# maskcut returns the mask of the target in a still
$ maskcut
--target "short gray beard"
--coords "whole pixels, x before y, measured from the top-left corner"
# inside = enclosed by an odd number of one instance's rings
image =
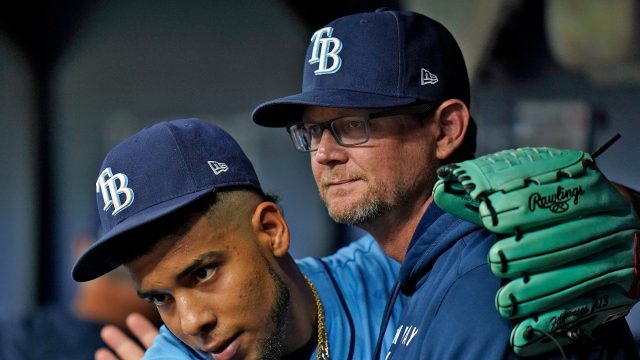
[[[426,172],[432,175],[423,179],[418,179],[411,184],[406,184],[397,188],[390,189],[383,185],[373,186],[369,188],[369,192],[370,196],[357,203],[352,204],[353,206],[350,210],[346,211],[337,212],[332,209],[329,202],[321,191],[320,195],[328,211],[330,217],[335,221],[342,224],[361,227],[371,224],[390,213],[396,208],[402,204],[408,204],[414,200],[414,197],[419,196],[419,192],[422,187],[416,187],[418,184],[425,183],[424,189],[432,190],[436,180],[437,180],[436,171],[430,167]]]
[[[330,217],[335,221],[339,223],[355,226],[359,226],[371,223],[391,211],[393,207],[393,205],[378,199],[368,199],[363,203],[356,207],[351,211],[341,214],[337,214],[331,211],[326,200],[325,205],[329,210]]]

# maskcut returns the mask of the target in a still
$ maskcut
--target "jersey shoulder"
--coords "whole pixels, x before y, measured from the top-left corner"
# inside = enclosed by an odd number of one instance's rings
[[[154,340],[151,347],[146,350],[142,360],[184,360],[188,359],[197,360],[207,360],[207,357],[198,353],[179,340],[176,336],[171,333],[167,327],[164,324],[159,331],[159,335]]]
[[[381,275],[390,276],[393,280],[397,276],[400,264],[396,261],[387,256],[373,238],[371,235],[366,235],[337,250],[334,254],[320,258],[308,257],[296,260],[297,264],[304,273],[308,275],[329,270],[337,278],[353,276],[357,274],[367,273],[374,277]]]

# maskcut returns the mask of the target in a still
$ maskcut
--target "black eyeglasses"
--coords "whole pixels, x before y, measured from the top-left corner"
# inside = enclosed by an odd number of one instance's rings
[[[350,147],[366,143],[370,138],[370,120],[398,115],[413,115],[424,116],[435,110],[440,105],[436,104],[420,104],[417,105],[380,111],[366,114],[341,117],[322,123],[309,123],[302,122],[291,124],[287,128],[296,149],[305,152],[316,151],[324,130],[329,130],[332,135],[338,144],[345,147]]]

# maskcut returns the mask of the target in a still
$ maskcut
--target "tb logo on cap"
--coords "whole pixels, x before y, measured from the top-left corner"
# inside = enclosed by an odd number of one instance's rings
[[[120,173],[113,175],[111,168],[107,167],[101,173],[96,183],[96,192],[101,193],[105,204],[103,210],[106,211],[112,206],[114,207],[112,214],[114,216],[131,205],[134,199],[134,194],[133,190],[127,187],[128,183],[128,179],[126,175]],[[120,198],[124,195],[124,199]]]
[[[332,37],[333,27],[325,27],[315,32],[312,36],[310,40],[313,44],[313,47],[311,57],[308,62],[311,64],[319,63],[319,68],[313,72],[317,75],[330,74],[337,72],[341,66],[341,59],[337,54],[342,50],[342,43],[338,38]],[[329,67],[329,59],[331,59],[331,64]],[[326,35],[328,37],[322,37]]]

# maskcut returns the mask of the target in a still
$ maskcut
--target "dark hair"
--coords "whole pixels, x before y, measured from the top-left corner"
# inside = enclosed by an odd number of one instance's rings
[[[198,199],[168,214],[137,228],[120,235],[121,239],[113,242],[113,245],[109,252],[117,260],[119,264],[124,264],[139,258],[153,249],[158,240],[168,235],[179,235],[187,231],[196,220],[208,212],[219,200],[219,192],[210,192]],[[275,195],[267,194],[253,188],[243,187],[236,188],[225,188],[222,192],[227,192],[237,190],[248,190],[260,196],[262,201],[273,202],[277,204],[278,199]]]

